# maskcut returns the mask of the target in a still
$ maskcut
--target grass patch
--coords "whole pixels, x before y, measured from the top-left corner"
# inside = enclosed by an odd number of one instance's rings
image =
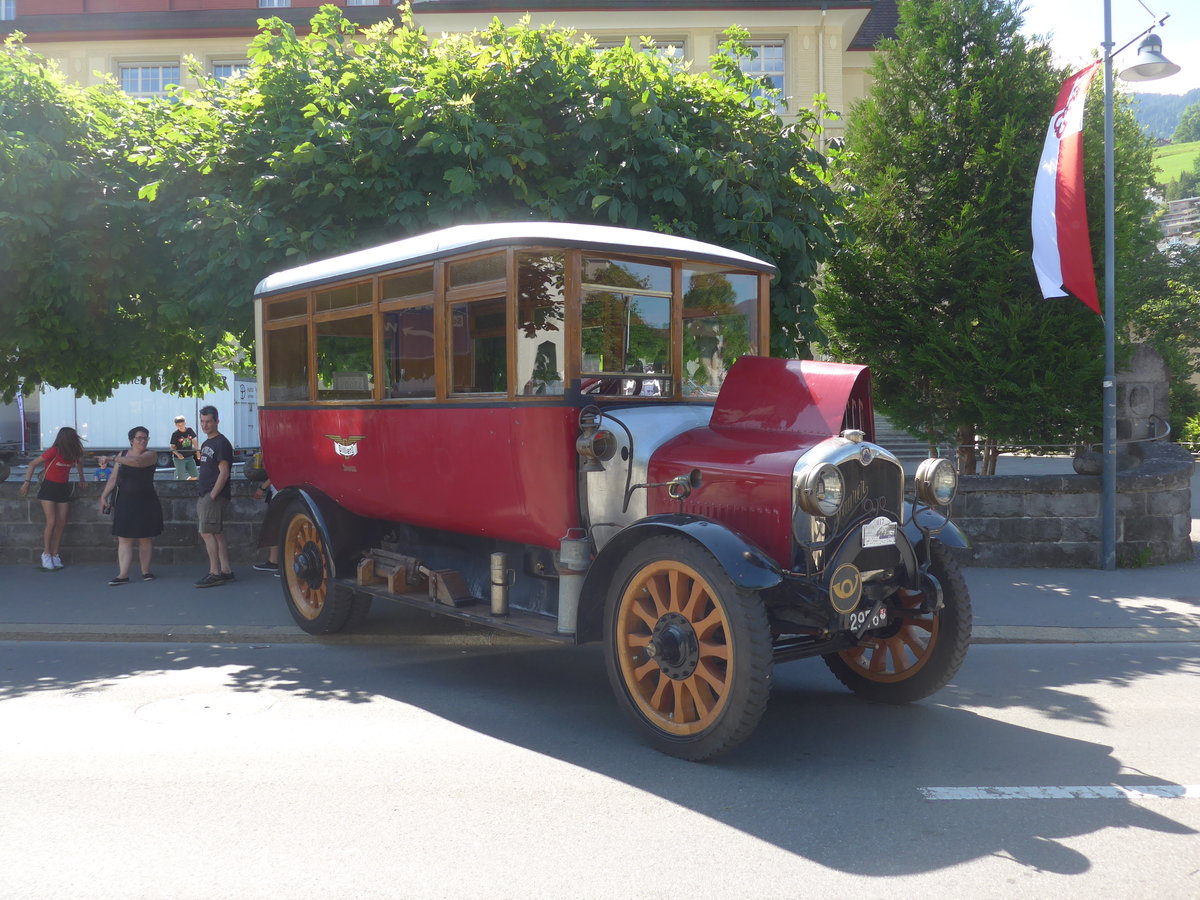
[[[1191,168],[1195,160],[1200,154],[1200,140],[1181,144],[1175,144],[1154,148],[1154,161],[1157,172],[1157,182],[1164,185],[1168,182],[1176,180],[1185,171]]]

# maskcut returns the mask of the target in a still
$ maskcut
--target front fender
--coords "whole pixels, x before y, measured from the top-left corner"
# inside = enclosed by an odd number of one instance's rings
[[[921,547],[926,539],[926,535],[918,525],[923,525],[928,529],[941,529],[932,538],[948,547],[958,549],[971,549],[970,539],[956,525],[941,514],[924,505],[916,506],[910,501],[904,501],[904,521],[903,532],[913,547]]]
[[[283,487],[276,493],[269,504],[259,538],[258,547],[268,547],[279,543],[279,533],[286,511],[293,501],[298,500],[305,506],[317,528],[326,547],[330,549],[331,577],[335,577],[340,560],[345,559],[364,542],[366,521],[350,514],[334,500],[311,485]]]
[[[699,516],[674,513],[647,517],[624,529],[605,544],[590,567],[582,590],[578,633],[580,642],[601,639],[604,603],[612,576],[619,562],[632,546],[648,537],[665,533],[681,534],[698,543],[712,554],[736,586],[747,591],[761,591],[778,585],[784,577],[778,565],[757,546],[725,526]]]

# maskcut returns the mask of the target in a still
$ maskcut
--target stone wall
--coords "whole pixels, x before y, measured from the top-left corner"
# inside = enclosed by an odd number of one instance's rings
[[[953,508],[954,521],[972,539],[973,547],[962,561],[969,565],[997,567],[1099,567],[1101,476],[1069,475],[963,477]],[[1139,467],[1118,474],[1118,564],[1123,566],[1180,562],[1194,558],[1190,538],[1191,477],[1195,463],[1187,451],[1174,444],[1154,443],[1145,445],[1144,457]],[[163,564],[193,564],[202,569],[208,561],[196,528],[196,483],[156,480],[166,522],[164,534],[155,540],[155,559]],[[19,480],[0,483],[0,564],[38,564],[44,521],[38,500],[18,497]],[[115,539],[110,535],[111,520],[96,509],[100,486],[91,482],[85,494],[71,502],[71,519],[64,536],[61,555],[66,564],[115,562]],[[256,543],[266,505],[253,499],[254,484],[235,477],[227,535],[234,565],[246,565],[263,556]]]
[[[207,555],[197,531],[196,516],[197,488],[195,482],[155,481],[164,512],[165,532],[155,540],[155,562],[162,564],[195,564],[199,570],[207,569]],[[36,481],[25,499],[18,495],[20,482],[14,479],[0,484],[0,564],[38,564],[45,522],[36,493]],[[111,518],[98,512],[98,501],[103,485],[92,482],[71,501],[70,520],[63,537],[60,554],[66,565],[116,562],[116,540],[111,534]],[[262,501],[253,499],[255,484],[236,478],[232,483],[233,500],[226,527],[231,559],[235,565],[244,565],[265,557],[265,552],[257,549],[258,532],[267,507]]]
[[[955,523],[972,539],[973,547],[967,564],[995,567],[1099,567],[1101,563],[1101,475],[1040,475],[1036,476],[963,476],[952,511]],[[1193,557],[1191,542],[1191,480],[1195,463],[1188,451],[1169,442],[1144,444],[1141,464],[1117,475],[1117,564],[1122,567],[1190,561]]]

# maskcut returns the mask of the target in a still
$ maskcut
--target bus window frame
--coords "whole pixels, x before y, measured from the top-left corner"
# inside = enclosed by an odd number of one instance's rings
[[[520,254],[561,254],[563,262],[564,347],[563,372],[565,384],[578,384],[582,376],[582,308],[586,289],[621,287],[582,282],[584,257],[660,266],[670,270],[671,293],[650,289],[627,290],[653,297],[670,297],[669,359],[672,371],[662,379],[670,381],[671,390],[654,397],[597,395],[626,402],[693,401],[683,393],[684,270],[692,260],[606,250],[517,243],[498,250],[492,247],[392,268],[366,276],[359,274],[257,300],[262,305],[258,313],[266,405],[305,406],[418,405],[454,405],[484,402],[542,402],[551,398],[525,395],[517,383],[518,267]],[[451,391],[453,336],[448,315],[452,304],[502,298],[505,304],[506,391],[458,393]],[[319,399],[316,365],[318,323],[371,315],[373,347],[373,388],[371,398]],[[434,397],[386,397],[387,364],[384,353],[383,331],[386,313],[421,306],[433,307],[434,348]],[[301,325],[306,326],[308,400],[269,400],[271,366],[269,333]],[[503,254],[506,277],[447,289],[447,266]],[[758,355],[770,356],[770,274],[722,265],[730,273],[756,276],[758,285],[757,328]],[[317,293],[370,282],[371,303],[317,312],[315,308]],[[431,269],[433,290],[394,299],[382,300],[384,280]],[[269,321],[270,307],[304,298],[306,312]],[[562,394],[552,398],[561,402]]]
[[[440,350],[444,324],[443,312],[437,298],[441,292],[443,271],[438,261],[431,264],[427,262],[381,273],[377,277],[378,282],[376,312],[375,348],[378,390],[375,402],[391,405],[398,404],[429,404],[438,402],[443,393],[442,388],[445,375],[445,361]],[[385,343],[383,333],[387,313],[413,308],[431,306],[433,314],[434,382],[434,395],[430,397],[384,397],[390,373],[384,355]],[[383,282],[388,279],[417,273],[423,270],[432,270],[432,290],[387,300],[382,299]]]

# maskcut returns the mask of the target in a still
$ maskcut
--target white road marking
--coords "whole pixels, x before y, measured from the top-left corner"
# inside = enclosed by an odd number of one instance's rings
[[[1111,800],[1200,799],[1200,785],[1153,784],[1133,786],[1107,785],[1085,786],[988,786],[966,787],[926,787],[920,789],[927,800],[1013,800],[1098,799]]]

